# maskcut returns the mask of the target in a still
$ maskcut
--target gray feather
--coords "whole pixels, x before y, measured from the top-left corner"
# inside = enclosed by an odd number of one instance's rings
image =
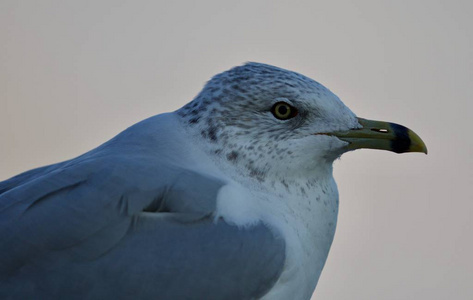
[[[138,126],[141,137],[134,134],[136,128],[129,129],[113,140],[94,150],[73,160],[24,173],[0,184],[0,298],[15,299],[35,298],[60,299],[148,299],[254,299],[266,293],[276,282],[283,268],[285,257],[285,242],[261,223],[245,228],[229,225],[223,220],[213,221],[218,191],[225,183],[210,176],[183,167],[182,163],[168,159],[158,159],[150,150],[161,147],[133,143],[134,139],[143,140],[142,135],[152,131],[152,123],[146,121]],[[146,139],[152,143],[152,135]],[[167,143],[162,137],[160,143]],[[166,156],[166,151],[159,154]]]

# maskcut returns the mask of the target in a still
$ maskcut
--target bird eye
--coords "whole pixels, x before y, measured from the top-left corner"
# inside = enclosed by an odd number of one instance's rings
[[[297,109],[288,104],[284,102],[278,102],[272,107],[271,111],[276,118],[282,120],[286,120],[292,118],[296,116],[298,112]]]

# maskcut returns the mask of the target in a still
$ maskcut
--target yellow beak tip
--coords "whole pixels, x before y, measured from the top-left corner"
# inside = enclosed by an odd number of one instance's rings
[[[428,154],[428,151],[426,146],[422,139],[415,133],[411,130],[408,130],[408,134],[411,141],[411,145],[409,151],[412,152],[420,152],[426,154]]]

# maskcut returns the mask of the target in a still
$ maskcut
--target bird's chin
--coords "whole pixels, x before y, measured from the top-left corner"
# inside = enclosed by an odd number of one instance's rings
[[[341,140],[336,137],[332,136],[321,135],[317,135],[317,143],[312,150],[312,154],[319,163],[323,162],[331,164],[343,154],[351,150],[348,148],[349,143]]]
[[[348,146],[344,146],[342,147],[334,148],[329,151],[324,155],[324,159],[328,162],[332,163],[337,159],[338,159],[345,153],[349,151],[351,151],[346,147]]]

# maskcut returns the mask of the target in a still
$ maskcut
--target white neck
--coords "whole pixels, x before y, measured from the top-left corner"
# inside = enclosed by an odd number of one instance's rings
[[[334,236],[338,211],[338,191],[332,175],[328,173],[311,179],[300,179],[287,183],[275,182],[274,186],[270,181],[269,186],[260,184],[256,190],[246,178],[223,187],[218,196],[217,213],[228,222],[243,226],[262,221],[280,233],[286,242],[286,262],[284,270],[276,285],[263,299],[309,299],[314,290],[327,257]]]

